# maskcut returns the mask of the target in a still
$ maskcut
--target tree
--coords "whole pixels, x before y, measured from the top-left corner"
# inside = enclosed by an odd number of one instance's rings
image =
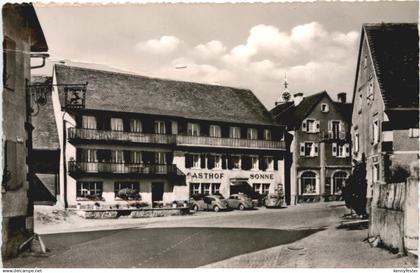
[[[367,190],[366,169],[366,164],[364,160],[356,163],[353,172],[346,181],[345,186],[342,191],[342,195],[345,202],[347,208],[352,209],[359,215],[365,217],[367,216],[366,207],[367,200],[366,197]]]

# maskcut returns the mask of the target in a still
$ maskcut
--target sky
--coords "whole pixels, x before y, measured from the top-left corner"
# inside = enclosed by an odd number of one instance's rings
[[[121,71],[154,77],[207,83],[251,89],[267,108],[271,109],[284,88],[283,83],[286,74],[291,94],[301,92],[305,96],[325,90],[336,100],[336,93],[347,92],[350,99],[354,83],[362,23],[401,22],[418,22],[418,2],[395,1],[390,2],[340,2],[244,4],[150,4],[73,6],[34,4],[49,47],[50,59],[46,67],[32,72],[39,74],[52,75],[52,64],[64,60],[69,64]]]

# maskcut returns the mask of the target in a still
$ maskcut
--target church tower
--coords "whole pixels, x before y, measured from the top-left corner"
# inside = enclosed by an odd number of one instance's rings
[[[288,83],[286,74],[285,73],[284,82],[284,89],[281,94],[279,98],[276,100],[275,105],[276,105],[288,102],[291,100],[291,94],[288,89]]]

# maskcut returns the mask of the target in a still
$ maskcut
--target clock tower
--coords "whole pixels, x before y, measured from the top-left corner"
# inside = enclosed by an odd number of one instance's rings
[[[275,105],[276,105],[288,102],[291,100],[291,94],[288,89],[288,83],[287,78],[285,73],[284,84],[284,89],[281,94],[279,98],[276,100]]]

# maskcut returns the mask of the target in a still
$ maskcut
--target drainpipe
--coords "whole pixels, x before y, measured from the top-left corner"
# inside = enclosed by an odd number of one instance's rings
[[[66,152],[67,133],[66,128],[66,121],[64,118],[66,112],[64,112],[62,117],[63,123],[63,186],[64,204],[64,208],[67,209],[68,208],[67,195],[67,171]]]
[[[29,67],[32,69],[35,69],[44,67],[46,62],[46,58],[50,57],[48,53],[31,53],[30,56],[30,58],[42,58],[42,64],[34,66]]]

